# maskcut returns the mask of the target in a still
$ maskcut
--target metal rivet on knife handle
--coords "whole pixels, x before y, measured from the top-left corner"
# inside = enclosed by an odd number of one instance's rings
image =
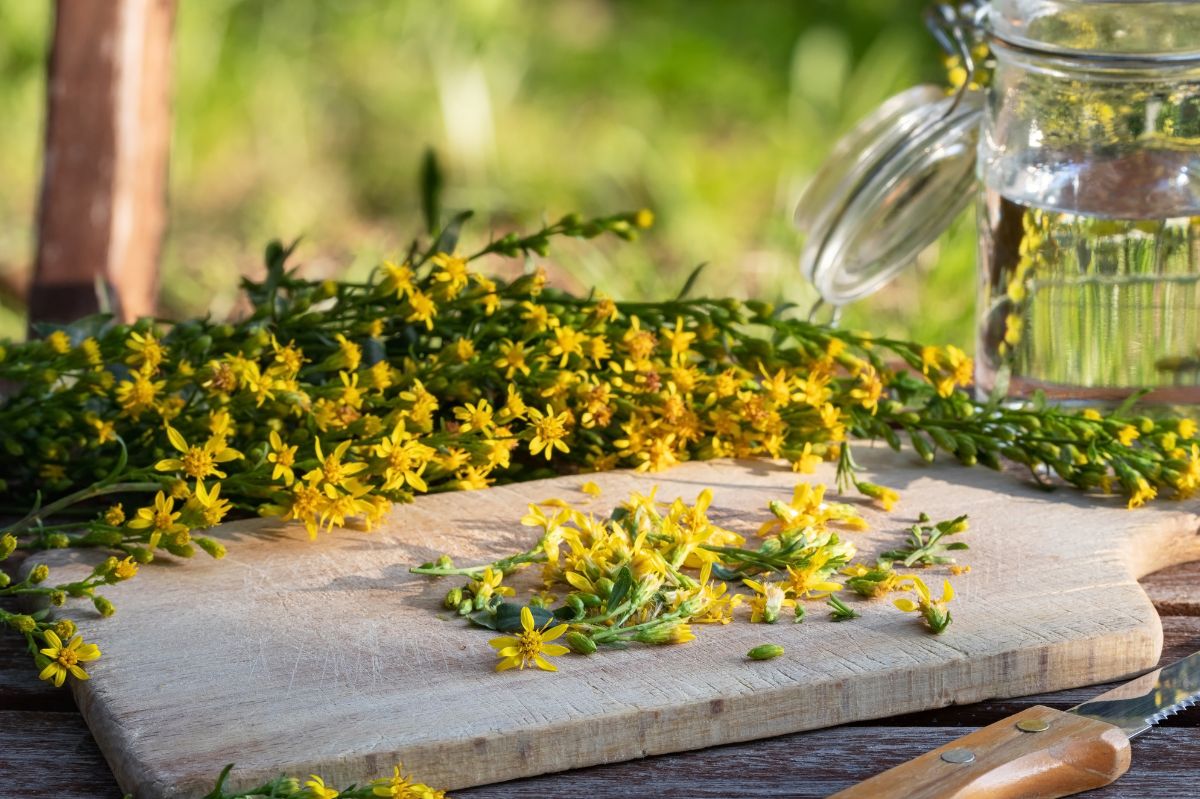
[[[966,764],[975,761],[975,756],[973,752],[967,749],[961,748],[955,748],[942,753],[941,759],[946,762],[956,764]]]
[[[1016,723],[1015,727],[1024,732],[1034,733],[1044,731],[1049,728],[1049,724],[1045,721],[1041,719],[1022,719]]]

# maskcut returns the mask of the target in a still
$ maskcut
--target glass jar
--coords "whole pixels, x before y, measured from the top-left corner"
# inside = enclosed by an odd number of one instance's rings
[[[955,17],[956,24],[977,25],[991,52],[985,88],[937,98],[911,90],[893,99],[842,142],[814,181],[797,211],[797,222],[809,233],[801,265],[826,301],[836,306],[874,291],[928,242],[974,197],[979,225],[976,363],[976,394],[1027,398],[1037,390],[1058,401],[1114,402],[1143,391],[1148,402],[1200,404],[1200,3],[1189,0],[992,0],[973,15]],[[970,39],[958,28],[953,32],[966,59]]]
[[[1119,401],[1138,389],[1150,390],[1147,401],[1197,403],[1200,396],[1200,2],[1081,2],[1077,0],[994,0],[990,25],[993,68],[979,146],[977,387],[982,394],[997,389],[1022,397],[1038,389],[1054,400]]]

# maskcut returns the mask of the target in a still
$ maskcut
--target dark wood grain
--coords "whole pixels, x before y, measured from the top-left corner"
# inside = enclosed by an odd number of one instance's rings
[[[460,799],[626,799],[651,795],[665,799],[794,798],[823,797],[962,736],[971,729],[876,726],[840,728],[617,764],[460,791],[454,795]],[[1134,797],[1183,797],[1196,795],[1194,763],[1200,762],[1200,730],[1169,728],[1152,731],[1134,742],[1133,766],[1115,785],[1087,794],[1090,799],[1130,799]]]
[[[459,799],[631,799],[639,797],[822,797],[1036,703],[1066,709],[1099,693],[1103,687],[1088,687],[1061,692],[952,707],[873,722],[572,771],[456,792]],[[66,689],[57,690],[38,680],[16,636],[0,634],[0,797],[119,799],[120,791]],[[1133,768],[1114,785],[1087,795],[1096,799],[1195,796],[1195,764],[1200,762],[1200,712],[1188,712],[1175,717],[1133,742]],[[1178,598],[1175,605],[1161,603],[1163,597],[1181,597],[1188,580],[1200,579],[1200,569],[1194,565],[1163,571],[1143,581],[1163,614],[1165,663],[1200,649],[1200,613],[1168,615],[1174,607],[1197,607]]]
[[[1143,585],[1161,615],[1200,617],[1200,562],[1194,562],[1165,569],[1144,580]]]
[[[0,795],[6,799],[120,799],[121,795],[105,762],[82,718],[77,712],[46,712],[0,711]]]

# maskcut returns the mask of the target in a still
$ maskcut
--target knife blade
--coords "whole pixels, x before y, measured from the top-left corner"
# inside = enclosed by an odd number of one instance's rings
[[[1145,732],[1161,721],[1200,702],[1200,651],[1167,666],[1155,670],[1119,686],[1071,709],[1067,712],[1109,723],[1122,729],[1130,739]]]
[[[1064,712],[1039,705],[988,726],[831,796],[829,799],[931,799],[981,797],[1054,799],[1107,785],[1125,773],[1130,763],[1130,740],[1166,718],[1200,702],[1200,651],[1164,667],[1160,667]]]

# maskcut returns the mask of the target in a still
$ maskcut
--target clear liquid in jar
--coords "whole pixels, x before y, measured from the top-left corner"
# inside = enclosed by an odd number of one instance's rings
[[[1027,397],[1040,389],[1049,399],[1090,403],[1119,402],[1138,390],[1150,390],[1143,402],[1167,404],[1200,404],[1200,216],[1129,219],[1053,210],[1023,204],[985,188],[979,210],[980,234],[976,392],[987,397],[998,387],[1010,397]]]

